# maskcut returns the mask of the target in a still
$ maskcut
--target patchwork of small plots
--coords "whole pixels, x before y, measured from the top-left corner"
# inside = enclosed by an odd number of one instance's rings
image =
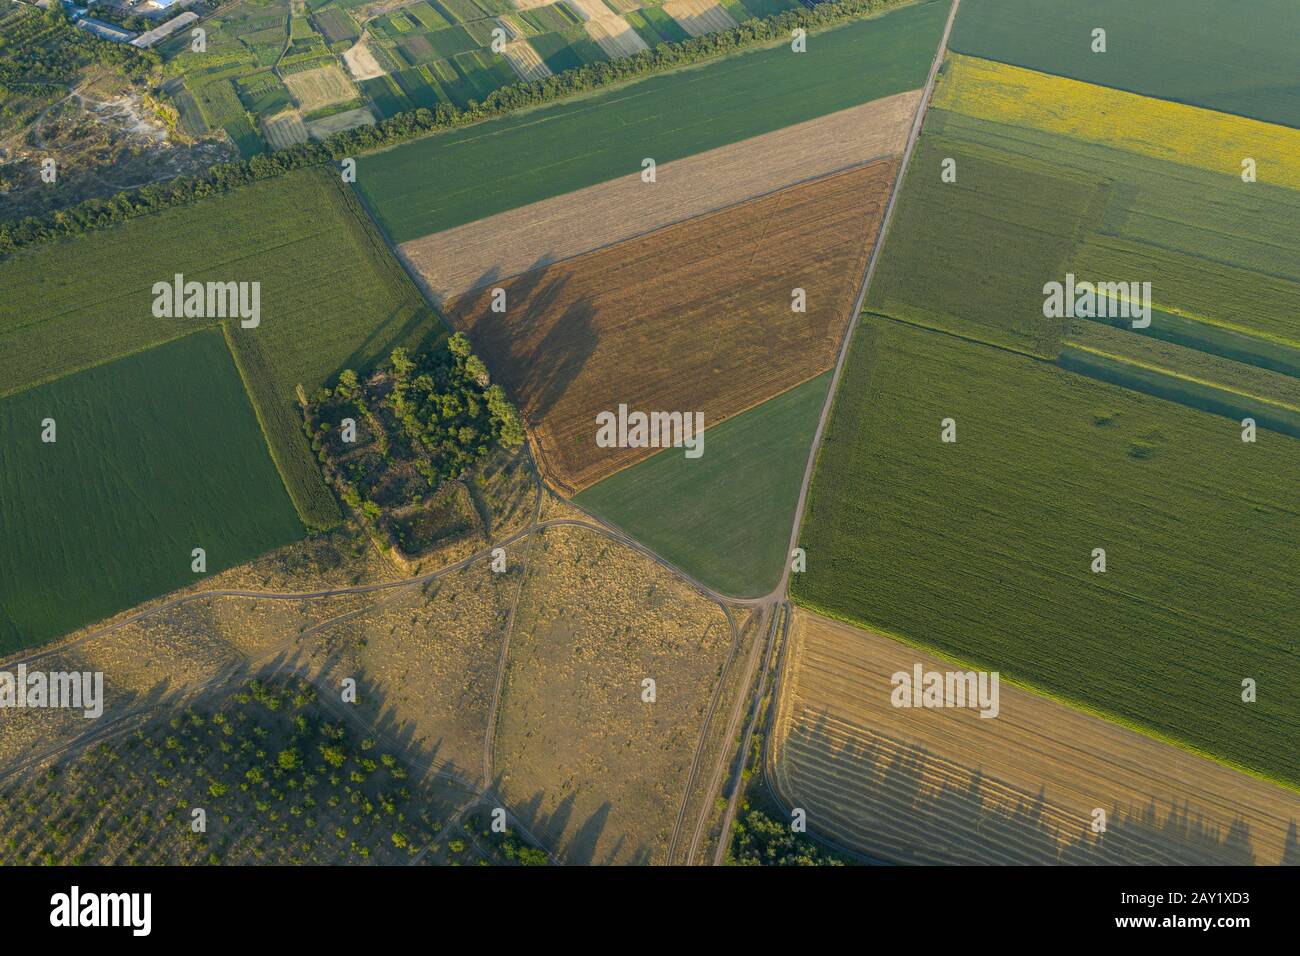
[[[904,638],[1288,785],[1300,783],[1293,752],[1300,729],[1300,668],[1295,667],[1295,623],[1300,615],[1300,512],[1294,499],[1300,456],[1300,125],[1294,94],[1300,71],[1293,56],[1270,56],[1295,7],[1261,0],[1258,17],[1185,0],[1186,28],[1137,4],[974,0],[961,4],[947,57],[891,223],[817,467],[802,535],[810,569],[792,584],[795,599],[824,613]],[[1224,48],[1256,51],[1220,73],[1193,66],[1222,60]],[[1088,297],[1103,282],[1121,292]]]
[[[197,50],[188,31],[159,46],[172,78],[167,85],[182,133],[195,138],[224,130],[245,156],[315,140],[405,111],[444,104],[464,109],[501,87],[523,80],[540,80],[576,67],[623,57],[798,7],[798,0],[676,0],[644,4],[627,0],[569,0],[540,4],[524,0],[423,0],[375,15],[361,0],[330,0],[298,12],[288,0],[242,0],[203,22],[205,48]]]

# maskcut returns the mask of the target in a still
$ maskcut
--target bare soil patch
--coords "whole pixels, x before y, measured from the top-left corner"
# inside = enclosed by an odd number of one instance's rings
[[[576,491],[651,455],[652,448],[600,448],[595,444],[596,414],[625,405],[645,411],[702,411],[706,429],[830,368],[851,309],[896,169],[896,160],[887,159],[708,214],[505,282],[506,313],[492,312],[490,288],[448,302],[448,313],[473,339],[475,348],[527,417],[542,467],[561,490]],[[804,290],[806,311],[793,310],[795,288]]]

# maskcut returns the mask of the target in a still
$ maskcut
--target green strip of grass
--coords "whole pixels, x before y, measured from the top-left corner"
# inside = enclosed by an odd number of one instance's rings
[[[574,499],[580,506],[611,522],[705,584],[732,597],[753,597],[769,593],[780,580],[807,456],[831,376],[827,372],[706,431],[703,456],[691,461],[681,449],[666,449],[584,491]]]

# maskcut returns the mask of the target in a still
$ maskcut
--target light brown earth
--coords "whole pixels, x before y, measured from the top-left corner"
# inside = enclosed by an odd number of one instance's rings
[[[262,121],[263,133],[269,145],[276,150],[307,142],[308,131],[302,120],[301,113],[295,109],[289,109],[270,117],[264,117]]]
[[[735,28],[738,24],[722,6],[710,0],[668,0],[661,7],[692,37]]]
[[[401,589],[376,601],[363,613],[322,631],[313,657],[318,671],[329,675],[327,683],[336,686],[345,675],[358,679],[361,709],[367,718],[421,756],[423,763],[471,782],[482,780],[484,738],[510,606],[524,570],[520,558],[499,575],[491,570],[491,557],[483,557],[463,569],[445,575],[421,587]]]
[[[506,313],[492,313],[490,288],[450,301],[447,311],[526,415],[543,470],[562,491],[579,490],[654,453],[652,448],[597,448],[595,416],[623,404],[645,411],[702,411],[708,428],[832,367],[898,164],[892,158],[780,191],[506,281]],[[792,310],[792,289],[806,292],[806,313]]]
[[[545,529],[535,540],[511,640],[505,688],[497,728],[494,765],[501,793],[531,832],[569,863],[662,863],[682,803],[704,720],[732,647],[731,627],[721,608],[650,559],[587,529],[559,526]],[[656,701],[642,701],[643,679],[656,680]]]
[[[904,709],[891,706],[891,675],[921,663],[926,670],[951,671],[955,666],[885,637],[798,610],[788,649],[774,739],[776,781],[784,800],[807,811],[809,829],[868,856],[909,863],[1056,863],[1187,864],[1300,863],[1295,827],[1300,815],[1300,794],[1227,768],[1215,762],[1007,684],[1001,684],[999,716],[983,719],[972,709]],[[1108,815],[1105,834],[1092,833],[1093,811],[1099,807]]]
[[[358,95],[357,90],[337,64],[283,76],[283,81],[293,96],[298,106],[304,113],[353,99]]]
[[[660,166],[655,184],[643,183],[637,173],[404,243],[399,250],[439,303],[485,284],[524,273],[543,264],[556,262],[813,178],[901,152],[920,94],[916,91],[899,94]]]
[[[368,48],[363,38],[351,48],[343,52],[342,56],[353,78],[357,80],[371,79],[383,75],[383,69]]]

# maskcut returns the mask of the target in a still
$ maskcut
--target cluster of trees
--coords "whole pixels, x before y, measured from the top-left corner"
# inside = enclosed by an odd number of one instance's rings
[[[473,352],[467,336],[458,332],[451,336],[444,349],[432,350],[413,356],[404,347],[395,348],[381,371],[386,375],[363,384],[354,370],[342,371],[334,388],[320,390],[307,408],[306,430],[322,464],[330,461],[326,438],[348,416],[364,424],[385,467],[408,463],[435,490],[448,480],[458,479],[487,456],[496,444],[515,449],[527,438],[521,418],[500,385],[492,384],[485,364]],[[383,511],[359,486],[379,484],[374,464],[345,460],[335,463],[344,499],[352,508],[376,520]]]
[[[451,336],[444,351],[429,352],[414,359],[400,346],[392,352],[389,366],[392,388],[387,400],[408,441],[419,456],[416,466],[434,489],[446,480],[458,478],[486,456],[494,443],[516,448],[525,437],[518,414],[500,386],[491,384],[485,364],[473,353],[469,340],[460,332]]]
[[[21,778],[0,792],[0,824],[12,835],[0,850],[0,863],[189,863],[206,862],[333,863],[378,858],[400,861],[430,844],[441,829],[411,785],[403,760],[329,717],[309,682],[299,680],[252,681],[214,707],[192,708],[152,722],[118,742],[103,744],[65,764]],[[193,832],[193,808],[205,810],[206,832]],[[45,821],[40,829],[28,825],[33,818]]]
[[[0,35],[0,96],[11,94],[44,95],[48,92],[66,92],[66,84],[82,68],[94,64],[113,67],[134,81],[143,82],[153,75],[161,60],[158,53],[104,40],[74,26],[59,3],[54,1],[48,10],[29,8]]]
[[[508,829],[500,833],[494,831],[486,822],[482,814],[475,814],[471,819],[466,821],[464,825],[466,832],[477,831],[479,838],[490,845],[500,861],[521,866],[548,866],[550,862],[546,852],[539,848],[523,841],[514,830]],[[451,841],[448,847],[454,849],[451,844],[459,841]]]
[[[793,832],[789,824],[775,820],[760,810],[751,808],[733,826],[732,858],[737,865],[764,866],[844,866],[844,861],[839,856],[824,850],[805,835]]]
[[[294,169],[336,161],[433,133],[718,56],[747,47],[787,38],[796,27],[811,30],[895,6],[910,0],[835,0],[746,22],[733,29],[660,45],[626,58],[584,65],[538,81],[521,81],[493,91],[480,103],[471,101],[464,110],[442,102],[433,109],[421,108],[400,113],[376,124],[337,133],[322,142],[297,145],[235,162],[215,165],[202,177],[185,177],[122,192],[106,199],[90,199],[58,212],[0,224],[0,254],[7,254],[26,246],[92,230],[164,208],[184,204],[258,180],[282,175]]]

